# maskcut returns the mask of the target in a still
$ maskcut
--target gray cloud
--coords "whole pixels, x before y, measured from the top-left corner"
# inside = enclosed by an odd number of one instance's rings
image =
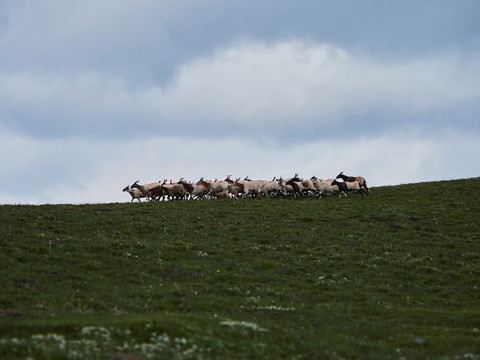
[[[480,7],[476,0],[426,2],[411,0],[386,4],[380,0],[361,3],[354,1],[303,1],[294,5],[284,0],[255,1],[251,0],[223,2],[218,0],[170,2],[143,0],[135,2],[121,0],[96,2],[92,0],[72,1],[67,2],[47,0],[40,3],[29,1],[2,1],[0,7],[0,51],[3,55],[0,67],[7,71],[24,70],[55,74],[60,69],[78,72],[94,72],[109,73],[135,84],[162,84],[170,79],[178,64],[187,62],[193,57],[205,56],[241,38],[261,39],[268,42],[276,42],[291,38],[313,41],[317,43],[333,43],[348,49],[361,49],[381,59],[395,59],[420,54],[436,53],[440,49],[461,49],[465,51],[479,51],[479,26],[476,16]]]
[[[465,154],[479,149],[480,45],[477,1],[405,1],[386,4],[383,0],[367,2],[304,1],[293,4],[285,0],[250,1],[190,0],[180,2],[136,1],[6,1],[0,2],[0,144],[2,169],[0,203],[86,202],[129,201],[120,189],[135,180],[150,181],[171,178],[222,177],[228,175],[267,178],[299,172],[304,176],[332,177],[340,171],[364,175],[373,185],[478,176],[476,160],[465,160]]]
[[[173,81],[168,86],[132,87],[126,80],[96,73],[37,76],[26,74],[0,74],[0,88],[2,115],[1,120],[9,126],[33,136],[87,136],[103,138],[153,135],[213,138],[217,136],[245,136],[282,142],[295,142],[305,138],[305,128],[314,138],[337,137],[352,133],[363,135],[392,128],[399,129],[411,126],[427,129],[455,126],[464,129],[477,125],[474,114],[479,111],[480,85],[476,80],[480,77],[480,57],[461,57],[456,54],[398,62],[384,62],[331,45],[315,44],[291,40],[272,44],[255,41],[242,41],[205,57],[180,66]]]
[[[326,140],[285,147],[274,147],[238,138],[210,140],[154,137],[121,142],[116,141],[74,140],[49,140],[35,141],[21,136],[1,138],[0,147],[1,152],[20,155],[0,157],[0,167],[14,169],[14,173],[2,172],[1,176],[0,203],[59,203],[114,202],[130,201],[128,194],[121,192],[122,188],[136,180],[143,182],[159,181],[165,178],[177,180],[182,177],[196,182],[201,176],[213,179],[228,176],[270,179],[274,176],[292,176],[296,171],[305,178],[314,175],[325,178],[335,177],[340,171],[364,176],[371,186],[478,176],[480,160],[473,158],[468,160],[468,167],[461,159],[473,148],[478,147],[480,135],[445,131],[435,136],[425,136],[409,132],[400,132],[350,140]]]

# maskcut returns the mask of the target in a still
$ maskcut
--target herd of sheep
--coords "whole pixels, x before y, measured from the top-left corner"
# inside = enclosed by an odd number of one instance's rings
[[[231,198],[248,198],[300,196],[311,196],[320,197],[324,195],[330,195],[337,194],[347,196],[348,191],[355,191],[364,196],[370,194],[365,178],[358,176],[354,177],[344,175],[342,171],[335,179],[324,180],[315,176],[307,180],[299,178],[297,173],[293,178],[284,179],[281,177],[270,181],[264,180],[250,180],[247,176],[242,180],[238,179],[232,180],[229,174],[225,180],[206,180],[202,177],[197,183],[187,182],[182,178],[177,182],[170,181],[156,182],[140,185],[138,180],[122,190],[130,194],[132,203],[136,198],[140,203],[142,197],[151,201],[188,199]]]

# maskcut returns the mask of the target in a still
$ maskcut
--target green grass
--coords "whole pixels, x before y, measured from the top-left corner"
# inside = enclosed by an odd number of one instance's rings
[[[83,205],[0,205],[0,358],[11,359],[156,359],[160,358],[197,359],[480,359],[480,178],[373,188],[368,199],[352,193],[348,198],[190,201]]]

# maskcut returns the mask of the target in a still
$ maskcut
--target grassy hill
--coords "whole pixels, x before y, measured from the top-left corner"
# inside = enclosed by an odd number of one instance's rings
[[[160,359],[437,359],[480,359],[480,178],[471,179],[374,188],[368,199],[352,193],[348,198],[190,201],[82,205],[0,206],[0,358],[11,359]]]

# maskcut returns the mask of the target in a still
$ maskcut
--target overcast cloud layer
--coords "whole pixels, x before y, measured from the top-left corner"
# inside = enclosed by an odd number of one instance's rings
[[[275,176],[333,177],[340,172],[365,176],[372,186],[480,176],[480,160],[474,154],[480,150],[480,25],[475,17],[480,8],[477,1],[405,1],[396,3],[380,1],[300,1],[192,1],[174,1],[7,1],[0,4],[0,139],[0,184],[0,203],[73,203],[131,201],[121,189],[136,180],[147,182],[180,177],[195,181],[202,176],[207,178],[244,177],[269,179]]]

